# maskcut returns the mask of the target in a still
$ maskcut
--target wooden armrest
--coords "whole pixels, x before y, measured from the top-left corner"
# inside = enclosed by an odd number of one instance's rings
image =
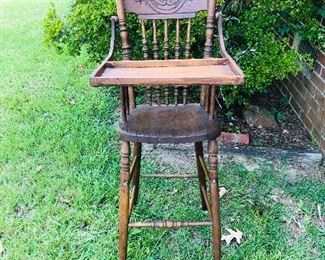
[[[242,77],[244,77],[244,73],[242,71],[233,59],[228,53],[225,47],[223,32],[223,25],[222,16],[222,12],[217,12],[215,15],[215,19],[217,20],[218,30],[218,36],[219,46],[220,52],[222,57],[228,59],[236,69]]]
[[[111,59],[114,53],[115,47],[116,29],[116,23],[118,22],[118,18],[117,16],[113,16],[110,18],[111,22],[111,30],[110,47],[109,52],[107,56],[103,61],[100,66],[99,66],[97,70],[94,71],[91,77],[91,78],[93,77],[100,72],[101,68]]]

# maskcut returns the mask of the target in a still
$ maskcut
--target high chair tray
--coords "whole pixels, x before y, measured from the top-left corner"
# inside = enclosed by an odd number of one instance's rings
[[[235,63],[231,60],[224,58],[210,58],[208,59],[194,59],[172,60],[156,60],[134,61],[107,61],[102,63],[94,73],[91,78],[91,84],[94,86],[105,86],[136,85],[236,85],[244,83],[244,75]]]

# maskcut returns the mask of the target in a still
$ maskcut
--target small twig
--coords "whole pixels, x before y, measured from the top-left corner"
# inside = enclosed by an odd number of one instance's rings
[[[294,221],[300,229],[302,229],[302,225],[301,224],[296,218],[295,216],[293,219]]]
[[[320,204],[317,205],[318,215],[319,219],[322,220],[321,208]]]
[[[218,104],[220,108],[220,109],[224,109],[223,108],[218,99],[220,97],[220,93],[218,96],[218,97],[215,98],[215,99]]]

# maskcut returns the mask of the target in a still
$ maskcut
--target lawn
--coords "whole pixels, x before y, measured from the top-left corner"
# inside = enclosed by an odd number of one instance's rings
[[[59,54],[53,49],[45,47],[42,41],[42,31],[41,24],[51,1],[45,0],[0,0],[0,203],[0,259],[117,259],[117,235],[119,171],[119,144],[116,129],[118,99],[115,90],[104,90],[92,89],[89,85],[89,76],[95,65],[88,61],[85,53],[76,58],[63,53]],[[222,245],[224,259],[324,259],[325,252],[324,225],[318,221],[317,204],[325,210],[325,186],[322,178],[304,176],[304,171],[294,180],[288,177],[289,165],[285,162],[255,162],[258,167],[248,170],[244,165],[230,159],[221,163],[220,183],[230,191],[222,199],[221,209],[224,235],[227,228],[238,229],[244,233],[242,244]],[[184,229],[175,230],[137,229],[130,231],[129,259],[211,259],[211,236],[209,228]],[[145,179],[141,188],[141,200],[134,212],[133,220],[168,219],[186,220],[189,216],[193,219],[207,219],[207,213],[200,211],[198,187],[194,181],[184,182],[149,181]],[[154,150],[147,153],[144,171],[150,172],[170,168],[179,171],[177,167],[160,161]],[[70,1],[55,0],[60,15],[68,11]]]

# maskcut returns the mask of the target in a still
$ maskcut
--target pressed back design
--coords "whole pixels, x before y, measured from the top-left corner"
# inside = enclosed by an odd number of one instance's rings
[[[126,13],[134,13],[138,16],[142,31],[140,37],[142,37],[142,43],[143,59],[146,60],[170,59],[191,58],[191,35],[192,23],[191,18],[195,17],[196,13],[203,10],[207,10],[206,38],[204,52],[204,57],[208,58],[212,56],[212,48],[216,0],[117,0],[117,7],[122,45],[123,57],[124,60],[130,60],[130,47],[128,39]],[[181,104],[186,105],[188,102],[189,90],[190,86],[146,86],[146,93],[147,105],[151,106],[154,104],[159,106],[164,105],[177,105]],[[201,95],[200,104],[205,107],[207,112],[213,116],[214,104],[214,95],[216,86],[201,86]],[[126,110],[125,119],[130,111],[136,107],[134,87],[130,86],[123,90],[122,97],[125,101],[122,105]],[[172,48],[170,44],[169,33],[171,26],[175,26],[176,32],[175,38]],[[158,42],[158,29],[162,29],[164,33],[163,42]],[[186,35],[181,35],[181,26],[186,26]],[[185,23],[181,23],[179,19],[187,19]],[[152,46],[152,51],[149,51],[149,45]],[[156,20],[164,20],[160,23]],[[162,46],[162,51],[158,48]],[[153,32],[148,34],[149,30]],[[183,52],[183,57],[180,56]]]
[[[198,11],[204,10],[208,9],[208,0],[125,0],[124,4],[126,12],[131,12],[137,14],[139,17],[139,19],[164,19],[187,18],[191,18],[195,16]]]

